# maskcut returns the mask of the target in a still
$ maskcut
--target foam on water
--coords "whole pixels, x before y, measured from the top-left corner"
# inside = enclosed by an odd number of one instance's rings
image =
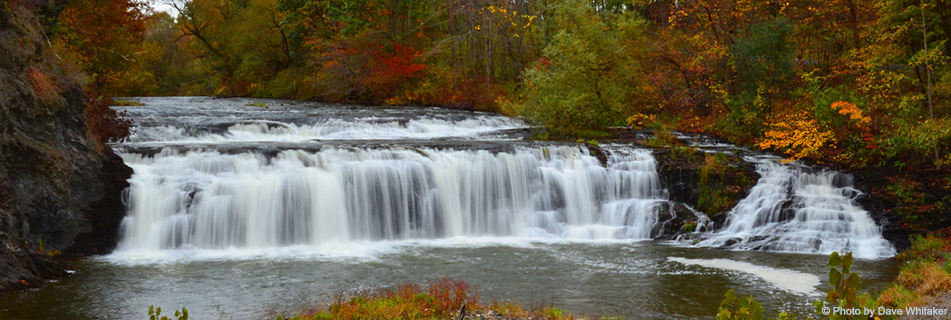
[[[762,266],[740,261],[727,259],[693,259],[677,257],[668,257],[668,260],[680,263],[686,265],[695,265],[710,268],[741,272],[753,275],[777,287],[791,292],[808,295],[817,295],[816,287],[820,284],[820,280],[818,276],[789,269],[781,269]]]

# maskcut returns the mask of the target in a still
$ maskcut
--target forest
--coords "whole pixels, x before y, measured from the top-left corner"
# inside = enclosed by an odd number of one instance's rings
[[[548,129],[540,137],[600,136],[607,127],[626,126],[708,133],[735,142],[784,153],[789,156],[850,167],[885,166],[896,169],[951,167],[951,108],[951,64],[946,52],[951,51],[951,10],[944,0],[809,1],[679,0],[649,1],[486,0],[406,1],[380,0],[177,0],[157,3],[172,7],[170,12],[154,11],[147,2],[136,0],[53,0],[58,4],[46,8],[50,40],[58,55],[85,73],[90,91],[109,96],[202,95],[299,99],[358,104],[421,105],[494,111],[525,118]]]

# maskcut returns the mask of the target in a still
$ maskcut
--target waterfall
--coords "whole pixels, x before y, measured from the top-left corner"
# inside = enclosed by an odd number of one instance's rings
[[[834,171],[807,172],[804,167],[794,164],[781,163],[774,157],[748,157],[747,160],[755,162],[761,178],[746,197],[729,212],[724,228],[702,241],[699,245],[714,246],[727,246],[732,248],[829,254],[834,251],[851,251],[858,257],[872,258],[893,256],[896,252],[893,246],[883,238],[880,229],[870,217],[868,213],[856,204],[854,200],[861,192],[853,187],[852,176]]]
[[[127,197],[129,215],[123,223],[121,250],[155,250],[185,248],[261,248],[292,245],[315,245],[335,241],[421,239],[466,236],[501,236],[567,239],[649,239],[657,217],[658,203],[666,200],[666,192],[660,187],[653,157],[645,150],[618,148],[611,151],[606,168],[582,147],[563,146],[517,149],[511,152],[463,151],[396,147],[383,149],[327,148],[315,153],[287,149],[270,158],[258,153],[223,154],[212,151],[175,152],[168,149],[154,156],[126,153],[123,158],[135,171]]]
[[[113,145],[134,172],[125,195],[127,215],[122,224],[119,249],[128,251],[188,249],[263,248],[364,241],[430,239],[465,237],[574,240],[640,240],[657,238],[676,211],[660,181],[652,152],[627,145],[604,145],[600,159],[580,144],[525,141],[527,125],[519,120],[495,114],[442,109],[336,106],[284,101],[259,101],[199,98],[145,99],[145,106],[120,108],[137,122],[132,138]],[[860,192],[852,187],[851,176],[830,171],[812,173],[801,165],[781,163],[774,157],[754,155],[745,158],[756,163],[761,178],[748,195],[731,210],[725,224],[717,230],[697,211],[699,245],[744,249],[818,253],[847,250],[864,257],[893,256],[894,250],[868,215],[853,200]],[[705,151],[751,154],[749,150],[699,137],[686,137],[689,142]]]

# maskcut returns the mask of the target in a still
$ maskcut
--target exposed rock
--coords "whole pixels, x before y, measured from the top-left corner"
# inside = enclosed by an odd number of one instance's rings
[[[52,258],[60,251],[65,255],[80,255],[109,252],[116,246],[118,226],[123,214],[121,194],[132,171],[108,148],[90,138],[85,122],[83,92],[74,78],[66,74],[66,69],[56,57],[46,50],[47,42],[37,18],[23,6],[10,10],[5,2],[0,7],[0,196],[0,290],[42,284],[44,278],[63,275],[65,270]]]
[[[685,205],[679,202],[665,202],[657,208],[659,222],[652,231],[651,237],[657,239],[673,239],[682,234],[693,232],[697,225],[702,222],[700,217]]]
[[[658,171],[668,191],[670,200],[686,204],[706,214],[718,225],[722,225],[726,217],[726,212],[747,195],[749,191],[759,178],[754,164],[747,162],[736,156],[722,153],[717,154],[705,153],[689,147],[674,147],[672,148],[658,148],[653,151],[658,163]]]

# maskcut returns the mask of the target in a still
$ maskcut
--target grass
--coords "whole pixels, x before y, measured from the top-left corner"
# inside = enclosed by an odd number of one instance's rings
[[[537,310],[526,310],[517,304],[494,302],[490,304],[481,304],[477,290],[467,283],[446,278],[442,278],[431,282],[425,287],[414,284],[406,284],[398,286],[394,289],[376,290],[365,290],[347,294],[337,294],[334,300],[329,306],[290,317],[277,316],[277,319],[298,320],[313,320],[336,319],[348,320],[367,319],[457,319],[461,309],[465,306],[466,319],[514,319],[549,319],[554,320],[577,319],[569,313],[558,308],[550,307]]]
[[[113,106],[144,106],[144,104],[140,102],[128,100],[115,99],[111,102]]]
[[[951,254],[951,238],[945,233],[914,236],[910,248],[896,257],[903,265],[895,281],[880,294],[878,300],[882,305],[901,308],[905,307],[926,305],[931,302],[932,297],[951,291],[951,262],[948,258]]]

